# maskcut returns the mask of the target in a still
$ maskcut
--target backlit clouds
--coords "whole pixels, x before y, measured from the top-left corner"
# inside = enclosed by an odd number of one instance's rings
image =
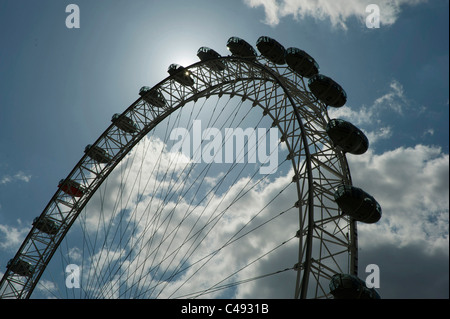
[[[387,126],[383,118],[404,119],[412,108],[409,98],[405,95],[402,84],[396,80],[392,80],[386,92],[369,104],[360,107],[346,106],[330,111],[330,116],[348,120],[362,129],[368,137],[371,145],[366,153],[359,156],[347,155],[354,185],[362,188],[375,197],[383,209],[383,216],[377,224],[371,225],[358,224],[360,277],[364,277],[364,269],[367,264],[375,263],[381,268],[381,283],[380,292],[383,298],[428,298],[448,296],[449,209],[449,155],[438,146],[417,144],[389,149],[381,153],[377,151],[378,146],[396,137],[399,127],[392,120]],[[413,287],[421,287],[421,289],[410,289]]]
[[[403,85],[395,79],[390,82],[389,87],[386,93],[379,97],[369,106],[364,105],[357,109],[352,106],[346,105],[340,108],[329,110],[330,117],[347,119],[351,120],[354,125],[363,125],[375,124],[380,130],[379,125],[383,124],[380,118],[382,113],[389,112],[398,115],[403,115],[404,110],[408,108],[408,101],[404,93]]]
[[[265,13],[265,23],[274,26],[278,24],[284,17],[292,15],[296,20],[300,20],[306,17],[312,17],[318,20],[329,20],[334,27],[347,28],[347,20],[353,17],[364,23],[367,16],[366,7],[374,1],[371,0],[243,0],[247,5],[253,8],[263,6]],[[391,25],[395,23],[402,9],[402,6],[409,5],[415,5],[422,2],[426,2],[426,0],[383,0],[376,2],[380,9],[380,23],[386,25]]]
[[[388,242],[399,247],[410,244],[417,241],[422,243],[424,250],[431,251],[435,248],[448,248],[449,180],[449,155],[443,152],[440,147],[428,145],[417,144],[409,147],[400,147],[388,150],[380,154],[376,153],[376,148],[370,147],[367,153],[360,156],[347,155],[352,173],[353,182],[375,196],[383,209],[383,216],[379,224],[374,227],[362,226],[361,245],[376,245],[379,241]],[[395,136],[395,128],[381,126],[383,117],[396,116],[403,117],[410,105],[407,97],[404,93],[402,84],[394,80],[390,83],[388,91],[374,100],[371,106],[363,106],[356,110],[347,106],[331,111],[331,116],[346,119],[359,126],[365,131],[372,145]],[[384,236],[373,237],[379,232]]]
[[[79,217],[81,227],[89,231],[85,235],[89,244],[95,241],[106,243],[101,247],[88,247],[93,255],[83,260],[84,278],[93,278],[93,271],[98,273],[107,266],[121,274],[122,278],[113,278],[100,284],[111,290],[101,297],[117,297],[119,287],[111,281],[119,280],[122,291],[129,288],[129,294],[166,298],[181,296],[208,288],[215,283],[219,286],[237,280],[250,278],[266,270],[256,264],[244,267],[289,238],[294,238],[298,227],[297,217],[294,211],[295,185],[291,183],[293,173],[257,182],[244,174],[240,176],[227,172],[227,167],[217,163],[215,168],[224,168],[223,173],[205,175],[200,164],[189,174],[192,164],[177,160],[177,156],[168,150],[160,139],[145,137],[124,161],[115,169],[97,195],[93,197],[88,205],[87,212]],[[294,266],[298,247],[290,244],[288,258],[272,265],[272,256],[268,256],[263,260],[270,263],[264,266],[274,271]],[[69,262],[79,262],[81,245],[76,241],[69,240]],[[220,291],[204,295],[209,298],[222,296]],[[294,287],[288,291],[284,290],[281,296],[292,296]],[[237,276],[232,273],[242,267],[246,268]],[[295,273],[291,270],[290,283],[295,282]],[[117,230],[110,230],[111,225],[120,225]],[[254,297],[261,297],[261,293],[254,293]],[[237,290],[238,297],[244,295]],[[117,247],[119,238],[122,245]],[[105,239],[97,239],[101,234]],[[282,213],[282,218],[276,218]]]
[[[16,249],[19,247],[29,230],[29,226],[22,226],[20,222],[18,227],[7,225],[0,225],[0,248],[5,249]]]
[[[449,155],[441,152],[440,148],[421,145],[417,145],[413,148],[400,148],[378,155],[370,151],[361,157],[349,157],[354,183],[373,193],[383,208],[383,218],[377,227],[362,227],[368,231],[374,230],[378,227],[379,232],[382,228],[380,240],[388,240],[399,247],[415,241],[420,241],[429,248],[438,246],[443,247],[448,246],[449,180]],[[372,245],[378,240],[370,236],[366,237],[362,234],[361,245]]]

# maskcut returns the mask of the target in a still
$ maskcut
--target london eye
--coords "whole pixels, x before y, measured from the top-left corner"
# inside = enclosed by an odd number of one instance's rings
[[[327,298],[375,296],[371,291],[364,291],[358,277],[358,246],[357,223],[375,223],[381,218],[381,209],[375,198],[352,183],[347,157],[363,154],[369,148],[369,141],[362,131],[346,120],[329,118],[328,109],[342,107],[347,101],[346,91],[334,80],[320,72],[318,63],[304,50],[285,47],[274,39],[263,35],[256,41],[256,49],[242,38],[232,37],[227,42],[228,56],[205,46],[198,49],[199,62],[184,67],[175,63],[168,67],[168,76],[157,84],[136,89],[137,99],[120,114],[112,114],[111,123],[96,141],[88,141],[79,161],[68,174],[55,184],[56,191],[40,215],[35,218],[23,243],[8,263],[0,285],[0,298],[33,298],[35,290],[45,290],[55,298],[264,298],[275,281],[282,283],[287,296],[294,298]],[[62,287],[58,293],[49,284],[64,286],[65,266],[74,264],[80,267],[79,288]]]

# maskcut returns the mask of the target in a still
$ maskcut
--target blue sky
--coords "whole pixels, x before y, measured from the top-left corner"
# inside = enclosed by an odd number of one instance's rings
[[[0,202],[0,273],[26,235],[33,218],[39,215],[56,190],[57,181],[66,176],[83,154],[84,147],[96,139],[109,125],[112,114],[121,112],[137,98],[139,88],[144,85],[152,86],[166,77],[168,65],[175,62],[186,66],[197,61],[196,52],[199,47],[207,46],[226,56],[226,42],[230,36],[239,36],[254,45],[259,36],[266,35],[276,39],[287,48],[292,46],[302,48],[315,58],[323,72],[341,84],[348,94],[347,104],[333,114],[351,121],[365,131],[371,141],[370,151],[362,156],[349,158],[353,181],[378,198],[387,220],[374,227],[360,227],[360,267],[374,262],[381,267],[381,294],[388,298],[448,298],[449,126],[449,2],[444,0],[346,1],[273,0],[187,1],[176,0],[154,1],[132,0],[87,1],[25,0],[0,0]],[[367,29],[365,23],[365,6],[370,3],[380,4],[381,28]],[[76,3],[80,9],[80,29],[66,29],[66,5]]]

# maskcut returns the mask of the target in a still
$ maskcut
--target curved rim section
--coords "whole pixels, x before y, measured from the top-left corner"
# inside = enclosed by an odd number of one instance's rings
[[[298,262],[293,268],[298,271],[295,297],[305,298],[309,293],[308,282],[311,275],[315,277],[325,274],[330,278],[336,271],[326,263],[335,259],[335,255],[315,258],[314,241],[329,240],[350,254],[350,273],[356,273],[356,226],[354,222],[341,215],[338,208],[324,207],[324,201],[328,201],[331,192],[339,183],[351,184],[350,174],[344,153],[329,147],[322,147],[330,144],[323,132],[327,119],[326,106],[315,99],[313,95],[305,90],[306,86],[302,77],[297,75],[288,68],[275,65],[260,56],[255,62],[249,59],[234,57],[222,57],[217,59],[226,65],[226,69],[219,72],[212,70],[208,65],[213,61],[199,62],[185,68],[194,80],[193,86],[177,83],[174,76],[169,76],[151,89],[163,95],[167,103],[164,107],[153,106],[140,97],[120,115],[133,119],[137,126],[136,134],[123,132],[112,123],[93,145],[105,149],[112,158],[108,164],[99,164],[85,154],[66,177],[65,181],[74,180],[86,188],[82,197],[71,196],[58,189],[40,216],[51,219],[59,229],[56,233],[50,235],[42,232],[33,226],[12,261],[24,260],[34,268],[32,274],[24,279],[7,269],[0,283],[0,297],[5,298],[29,298],[51,258],[73,223],[100,185],[137,143],[170,114],[191,101],[195,101],[199,98],[226,94],[253,101],[253,106],[260,106],[265,114],[273,119],[273,126],[277,126],[288,149],[295,174],[293,180],[297,185],[298,198],[296,204],[299,211],[299,249]],[[338,231],[324,230],[327,223],[332,223]],[[343,218],[346,225],[337,226]],[[343,234],[343,228],[348,230],[347,235]],[[338,232],[344,238],[336,238]],[[318,216],[316,206],[320,206]]]

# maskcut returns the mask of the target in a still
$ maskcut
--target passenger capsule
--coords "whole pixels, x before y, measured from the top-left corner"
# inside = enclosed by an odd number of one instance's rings
[[[256,45],[261,54],[265,57],[270,61],[276,64],[285,64],[285,57],[286,51],[284,47],[279,43],[275,40],[269,37],[265,36],[261,36],[257,41]]]
[[[197,53],[198,58],[203,62],[207,62],[206,65],[210,68],[215,71],[223,71],[226,67],[224,63],[220,60],[216,60],[222,56],[214,50],[207,47],[200,47]]]
[[[124,131],[131,134],[136,133],[138,130],[138,126],[134,123],[132,119],[120,114],[116,113],[117,114],[114,114],[111,120],[115,126]]]
[[[54,235],[58,232],[58,228],[55,222],[46,217],[36,217],[33,221],[32,225],[33,225],[39,230],[50,235]]]
[[[29,263],[18,258],[15,262],[12,258],[11,260],[9,260],[7,264],[7,268],[14,273],[21,276],[29,277],[33,275],[34,271],[34,267]]]
[[[184,67],[177,64],[171,64],[168,69],[168,73],[172,76],[173,76],[175,81],[176,81],[182,85],[187,86],[192,86],[194,85],[194,81],[190,75],[190,72],[184,68]]]
[[[256,59],[257,55],[257,53],[255,50],[249,43],[242,39],[237,37],[231,37],[227,42],[227,47],[228,49],[232,54],[234,56],[243,58]]]
[[[306,52],[297,48],[289,48],[286,50],[286,54],[285,58],[286,62],[290,68],[301,76],[309,78],[319,73],[319,66],[315,60]]]
[[[62,191],[71,196],[77,197],[81,197],[83,196],[85,192],[85,188],[78,183],[72,180],[65,181],[63,178],[59,183],[58,186]]]
[[[315,97],[327,105],[334,107],[341,107],[346,103],[347,99],[347,94],[340,85],[330,78],[321,74],[317,74],[309,79],[308,84],[311,91]]]
[[[367,288],[365,282],[356,276],[347,274],[336,274],[332,276],[329,284],[330,292],[334,297],[336,299],[380,299],[380,296],[374,288]]]
[[[109,155],[107,151],[98,146],[93,146],[89,144],[89,145],[86,146],[85,150],[85,154],[87,155],[96,162],[105,164],[110,162],[112,159],[110,155]]]
[[[155,89],[151,89],[151,88],[147,86],[144,86],[140,89],[139,94],[143,99],[145,101],[149,104],[158,107],[162,108],[165,107],[167,102],[164,96],[159,90]]]
[[[358,155],[362,154],[366,152],[369,146],[369,142],[365,134],[359,129],[349,122],[339,119],[333,119],[328,122],[326,127],[326,131],[328,135],[332,141],[334,145],[339,147],[345,152]]]
[[[357,221],[367,223],[375,223],[381,218],[382,212],[381,208],[377,201],[371,196],[365,192],[361,189],[353,186],[347,185],[340,185],[334,194],[334,198],[339,207],[341,208],[344,214],[348,215],[353,218]]]

